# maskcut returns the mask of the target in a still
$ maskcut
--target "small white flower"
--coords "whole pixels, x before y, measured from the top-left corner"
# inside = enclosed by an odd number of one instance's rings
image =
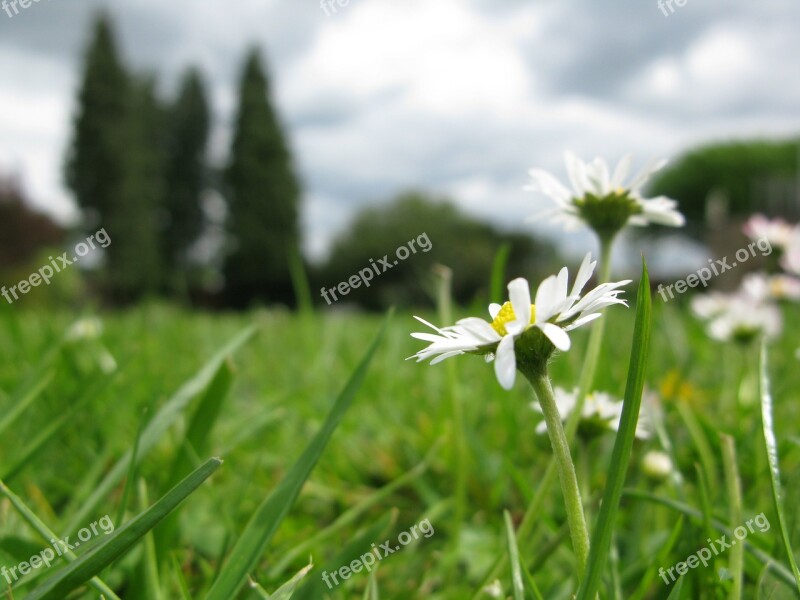
[[[572,189],[567,188],[552,175],[541,169],[530,169],[531,183],[523,189],[544,194],[556,203],[557,207],[546,214],[570,229],[578,229],[584,223],[599,232],[615,233],[627,224],[641,226],[653,223],[676,227],[683,226],[686,220],[677,209],[677,202],[664,196],[647,199],[642,196],[641,189],[653,173],[659,170],[666,164],[665,160],[654,161],[626,184],[632,161],[630,154],[620,160],[612,174],[606,162],[599,157],[587,164],[569,151],[565,155],[566,168]]]
[[[769,242],[771,246],[783,249],[788,245],[790,240],[797,228],[780,218],[770,219],[760,214],[755,214],[749,218],[743,227],[743,231],[751,240],[756,241],[765,239]]]
[[[606,430],[618,431],[623,405],[622,400],[618,400],[604,392],[596,391],[586,395],[581,414],[580,428],[592,432]],[[566,422],[570,414],[575,410],[578,389],[569,392],[557,386],[554,391],[555,400],[561,420]],[[636,428],[635,437],[647,440],[650,436],[646,414],[641,410]],[[536,426],[536,432],[542,434],[548,430],[544,420]],[[532,402],[530,407],[542,414],[542,410],[538,402]]]
[[[662,480],[667,478],[673,471],[673,464],[669,455],[662,451],[656,450],[651,450],[646,453],[642,460],[642,467],[645,474],[653,479]]]
[[[411,333],[412,337],[431,343],[410,358],[416,358],[418,362],[432,358],[431,365],[448,358],[466,353],[483,354],[495,362],[495,372],[500,385],[507,390],[513,386],[517,365],[515,342],[522,337],[526,337],[526,347],[540,358],[546,359],[554,349],[568,351],[571,344],[568,332],[601,316],[599,311],[612,304],[628,304],[617,296],[623,292],[617,288],[631,282],[627,280],[602,284],[585,294],[580,294],[591,277],[596,264],[588,253],[584,259],[570,291],[568,287],[568,270],[565,266],[558,274],[546,278],[537,288],[535,305],[531,305],[530,284],[523,278],[516,278],[508,284],[510,301],[503,305],[491,304],[488,309],[493,322],[474,317],[462,319],[452,326],[439,328],[418,317],[414,317],[437,333]],[[528,334],[538,331],[539,337]]]
[[[74,322],[69,328],[66,333],[66,339],[70,341],[75,341],[83,339],[97,339],[102,333],[103,327],[102,323],[98,318],[92,317],[86,317]]]
[[[792,276],[783,274],[771,275],[762,272],[749,274],[745,277],[742,283],[742,291],[754,299],[764,301],[772,299],[779,300],[787,300],[796,301],[800,300],[800,279]]]
[[[782,327],[781,312],[777,306],[753,294],[752,290],[741,289],[737,292],[730,294],[714,293],[694,298],[692,302],[692,311],[702,319],[709,320],[708,333],[712,338],[722,341],[736,341],[747,342],[762,334],[768,338],[775,338],[781,333]]]

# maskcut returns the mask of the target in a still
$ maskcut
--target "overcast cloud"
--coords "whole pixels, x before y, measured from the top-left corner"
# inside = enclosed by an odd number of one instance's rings
[[[289,131],[298,169],[306,186],[303,213],[306,250],[313,256],[321,255],[331,239],[360,205],[387,199],[401,189],[413,187],[450,195],[468,211],[503,225],[516,225],[546,204],[522,190],[530,166],[544,167],[563,175],[562,154],[566,148],[588,157],[600,154],[614,160],[631,151],[639,165],[656,156],[674,156],[693,144],[712,140],[770,135],[784,137],[800,132],[800,5],[794,0],[706,2],[690,0],[666,18],[654,0],[601,3],[584,0],[482,2],[461,0],[354,0],[328,17],[316,2],[292,0],[239,0],[233,4],[204,0],[129,0],[117,2],[42,0],[11,18],[0,10],[0,171],[19,173],[32,200],[63,220],[75,219],[74,203],[60,176],[88,28],[95,10],[103,6],[113,16],[122,52],[134,69],[157,73],[163,93],[170,94],[180,71],[191,63],[202,67],[208,79],[216,120],[212,154],[218,162],[224,159],[233,115],[239,65],[248,42],[262,45],[270,67],[274,99]]]

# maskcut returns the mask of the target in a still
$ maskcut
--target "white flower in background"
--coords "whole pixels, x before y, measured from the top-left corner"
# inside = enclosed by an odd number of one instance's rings
[[[733,294],[716,293],[695,297],[692,301],[692,310],[700,318],[709,321],[708,332],[712,338],[722,341],[737,341],[745,343],[761,335],[771,338],[777,337],[782,331],[782,319],[780,309],[774,304],[755,297],[743,289]]]
[[[590,434],[606,430],[617,431],[622,413],[623,402],[604,392],[596,391],[587,394],[581,413],[579,429]],[[566,422],[569,416],[575,409],[578,389],[569,392],[557,386],[554,391],[555,400],[562,421]],[[646,439],[650,437],[646,415],[641,410],[635,433],[637,438]],[[541,421],[536,428],[536,432],[541,434],[547,431],[546,421]],[[531,407],[539,413],[543,412],[538,402],[532,402]]]
[[[649,477],[656,480],[665,480],[673,471],[674,467],[671,459],[669,455],[662,451],[656,450],[651,450],[646,453],[642,460],[642,468],[644,473]]]
[[[103,327],[102,323],[98,318],[92,317],[86,317],[74,322],[68,329],[65,336],[68,341],[75,341],[85,339],[98,339],[102,333]]]
[[[568,332],[601,316],[599,311],[612,304],[628,305],[617,296],[623,292],[618,288],[630,282],[629,280],[601,284],[582,296],[582,290],[591,277],[596,264],[588,253],[584,259],[575,279],[572,289],[568,291],[568,270],[565,266],[558,275],[549,276],[539,286],[532,306],[529,283],[523,278],[516,278],[508,284],[509,298],[503,305],[491,304],[489,310],[492,322],[474,317],[459,320],[455,325],[439,328],[418,317],[419,321],[433,329],[436,333],[411,333],[412,337],[431,343],[413,356],[418,362],[432,358],[431,364],[435,364],[447,358],[467,353],[483,354],[495,362],[495,372],[500,385],[507,390],[512,388],[517,367],[517,350],[525,349],[524,360],[539,361],[543,365],[555,349],[567,351],[571,344]]]
[[[781,263],[784,269],[799,276],[800,276],[800,227],[797,227],[787,244],[785,250]]]
[[[549,173],[540,169],[530,169],[531,183],[523,189],[543,194],[554,201],[558,207],[543,215],[563,224],[568,230],[579,228],[583,224],[587,224],[600,234],[613,236],[627,224],[642,226],[652,223],[677,227],[684,225],[685,219],[677,209],[677,202],[664,196],[647,199],[642,196],[641,189],[652,174],[659,170],[666,164],[666,160],[654,161],[626,184],[631,165],[631,155],[626,156],[620,160],[612,174],[606,162],[599,157],[587,164],[568,151],[564,156],[571,189],[565,186]]]
[[[769,219],[762,214],[757,214],[750,217],[743,227],[743,231],[751,240],[756,241],[763,239],[767,239],[772,247],[776,247],[781,249],[786,248],[793,234],[797,230],[796,226],[790,224],[781,218]]]
[[[768,275],[764,273],[753,273],[747,275],[742,282],[742,288],[743,292],[756,300],[765,301],[772,299],[779,300],[787,300],[796,301],[800,300],[800,279],[792,276],[783,274],[773,275]]]

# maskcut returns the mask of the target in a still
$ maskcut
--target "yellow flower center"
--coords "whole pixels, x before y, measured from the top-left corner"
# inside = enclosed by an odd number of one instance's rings
[[[505,326],[507,323],[515,321],[517,318],[514,312],[511,302],[507,301],[502,305],[500,310],[490,325],[502,336],[504,336],[508,333]],[[535,305],[531,304],[531,315],[530,324],[535,323]]]

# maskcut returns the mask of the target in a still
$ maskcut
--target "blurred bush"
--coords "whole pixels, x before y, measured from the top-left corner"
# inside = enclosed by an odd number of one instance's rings
[[[517,276],[537,277],[544,274],[549,266],[556,262],[555,251],[551,245],[520,232],[504,232],[462,212],[450,201],[430,197],[420,192],[406,192],[387,204],[369,207],[357,214],[350,226],[335,239],[328,260],[311,274],[315,290],[323,286],[330,289],[371,265],[370,258],[377,263],[386,255],[392,263],[397,249],[414,239],[417,251],[388,270],[374,277],[369,287],[361,286],[347,295],[344,300],[373,310],[392,305],[409,305],[430,304],[432,296],[432,267],[436,264],[443,264],[453,270],[453,296],[458,303],[488,300],[488,289],[494,258],[503,244],[508,243],[510,247],[505,281]],[[424,233],[430,240],[430,249],[424,252],[425,240],[417,241]]]
[[[737,228],[742,219],[755,212],[764,212],[771,216],[782,216],[792,219],[800,218],[800,201],[798,197],[798,170],[800,163],[800,140],[782,141],[755,141],[711,144],[689,151],[653,179],[650,189],[653,195],[665,195],[679,200],[681,210],[687,218],[687,232],[701,239],[707,227],[722,229],[731,222]]]

